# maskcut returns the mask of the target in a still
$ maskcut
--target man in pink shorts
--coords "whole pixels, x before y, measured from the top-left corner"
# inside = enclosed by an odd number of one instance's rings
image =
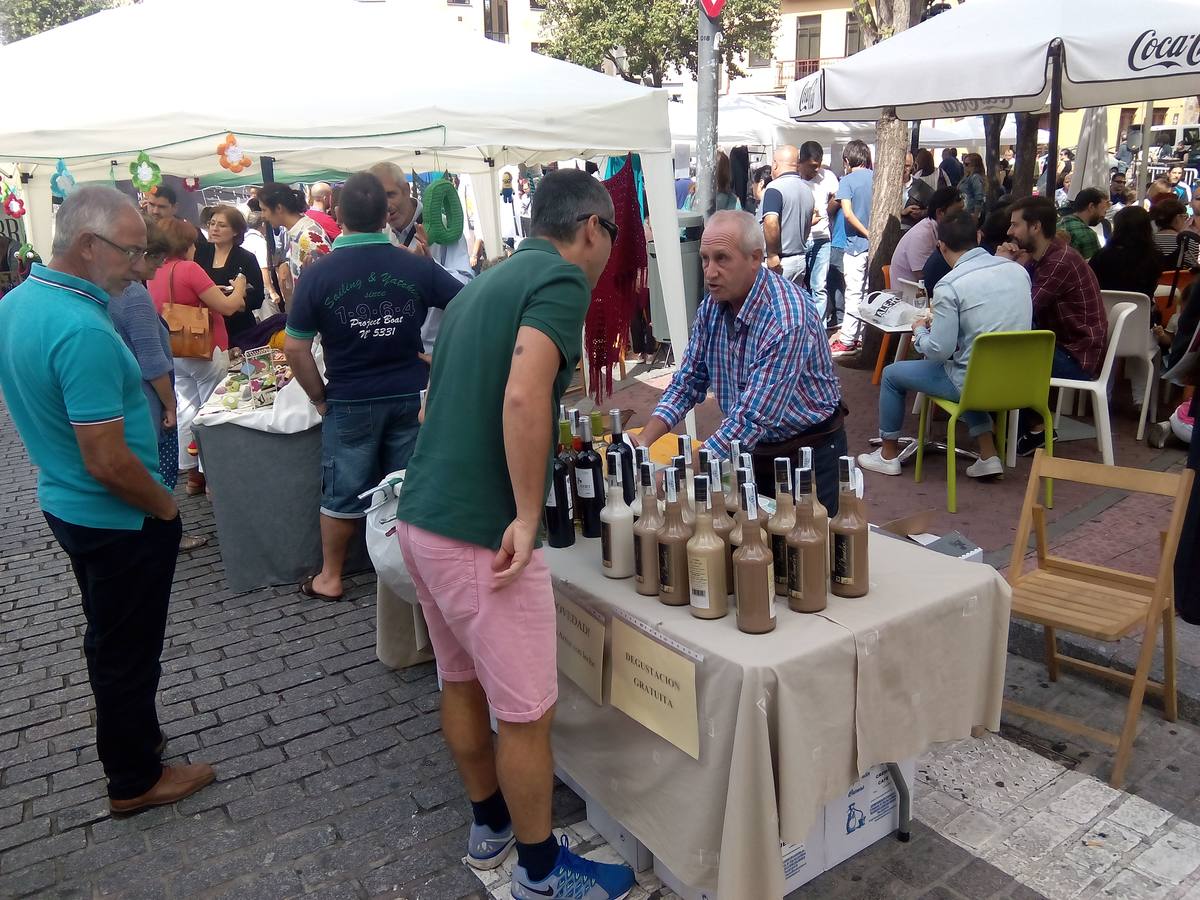
[[[479,276],[459,293],[442,321],[433,361],[424,419],[399,503],[399,540],[425,616],[443,684],[442,727],[474,811],[466,860],[477,869],[496,868],[516,844],[518,858],[510,888],[515,900],[619,900],[635,883],[629,867],[588,862],[555,842],[550,828],[553,775],[550,730],[557,695],[556,618],[550,575],[540,548],[540,521],[550,479],[554,414],[580,359],[583,318],[617,236],[612,201],[602,184],[579,170],[564,170],[546,176],[533,198],[531,235],[510,259]],[[494,748],[489,722],[489,706],[499,722],[499,739]]]

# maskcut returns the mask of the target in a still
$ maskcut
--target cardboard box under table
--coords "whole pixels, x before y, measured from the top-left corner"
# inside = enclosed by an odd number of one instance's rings
[[[777,600],[777,628],[764,636],[737,631],[734,613],[715,621],[694,618],[687,607],[669,607],[635,592],[633,579],[611,580],[601,574],[599,541],[579,538],[573,548],[546,551],[557,594],[604,626],[603,706],[562,672],[565,656],[560,639],[560,696],[554,727],[554,750],[558,767],[681,883],[719,898],[762,900],[783,896],[785,885],[780,843],[801,844],[810,838],[826,809],[875,765],[915,758],[932,743],[969,736],[973,727],[999,728],[1010,602],[1008,587],[992,567],[954,559],[890,537],[873,535],[870,544],[870,593],[855,601],[831,597],[823,614],[798,615]],[[614,632],[626,647],[630,619],[641,636],[650,631],[684,648],[695,669],[695,734],[668,741],[612,705]],[[674,689],[652,672],[640,679],[654,691]]]

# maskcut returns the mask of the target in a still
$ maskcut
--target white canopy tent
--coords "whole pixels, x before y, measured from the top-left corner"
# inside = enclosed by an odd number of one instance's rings
[[[919,138],[920,145],[927,147],[954,147],[974,149],[981,148],[985,142],[985,132],[982,117],[975,116],[956,120],[938,119],[928,122],[922,122]],[[1010,117],[1006,121],[1001,131],[1000,138],[1001,144],[1013,144],[1016,139],[1016,120]],[[1049,131],[1039,130],[1038,139],[1041,144],[1049,141]]]
[[[229,131],[255,162],[247,174],[261,173],[262,157],[274,158],[277,181],[323,169],[359,170],[384,159],[418,170],[443,168],[475,176],[481,225],[489,252],[499,252],[498,173],[502,165],[641,153],[651,224],[657,234],[672,234],[677,229],[667,94],[455,30],[440,17],[421,23],[421,13],[402,0],[149,0],[100,13],[0,49],[0,68],[36,75],[41,102],[13,106],[0,133],[0,170],[15,183],[19,169],[32,242],[48,254],[51,230],[50,180],[61,157],[79,181],[128,178],[128,165],[144,150],[168,175],[201,176],[223,173],[216,147]],[[146,63],[145,45],[152,35],[170,35],[171,57],[182,63],[221,58],[216,48],[228,45],[232,26],[238,33],[295,50],[295,71],[282,70],[271,92],[230,68],[228,83],[199,87]],[[671,340],[681,349],[688,341],[679,244],[667,240],[657,248]],[[353,66],[329,77],[298,55],[318,31],[323,45],[353,57]]]
[[[884,107],[895,107],[898,116],[910,120],[960,115],[1043,110],[1049,101],[1052,117],[1050,167],[1057,162],[1057,117],[1058,111],[1200,94],[1200,37],[1195,0],[1158,0],[1141,15],[1132,15],[1128,0],[972,0],[790,85],[787,94],[790,115],[803,121],[877,119]],[[937,60],[935,65],[914,64],[914,60]]]
[[[718,143],[723,146],[756,145],[768,148],[787,144],[798,145],[810,139],[824,145],[842,144],[851,139],[875,140],[876,125],[872,122],[797,122],[788,116],[787,103],[782,98],[729,94],[718,98]],[[672,137],[675,143],[696,146],[697,112],[695,105],[673,102],[668,105]]]

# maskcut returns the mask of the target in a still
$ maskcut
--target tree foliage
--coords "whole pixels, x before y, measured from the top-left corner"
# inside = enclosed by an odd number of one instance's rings
[[[100,11],[124,4],[128,0],[0,0],[0,43],[14,42],[76,20]]]
[[[542,15],[542,26],[550,55],[596,70],[608,62],[624,80],[659,86],[674,69],[696,73],[698,5],[692,0],[580,0],[549,0]],[[779,0],[729,0],[721,16],[722,35],[720,49],[723,64],[731,79],[744,75],[738,60],[753,53],[770,56],[779,22]]]

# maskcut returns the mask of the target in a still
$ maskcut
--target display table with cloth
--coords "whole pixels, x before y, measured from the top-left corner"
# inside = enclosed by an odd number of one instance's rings
[[[992,567],[955,559],[876,532],[870,538],[870,592],[859,600],[830,597],[827,609],[819,614],[795,614],[777,600],[777,628],[764,636],[738,632],[733,609],[720,621],[694,618],[687,607],[669,607],[635,592],[633,579],[611,580],[601,574],[599,541],[578,538],[573,548],[546,551],[557,592],[611,619],[614,611],[630,615],[704,656],[696,668],[700,752],[698,761],[611,706],[598,707],[563,675],[553,731],[556,764],[685,883],[730,898],[770,898],[784,895],[779,841],[801,843],[828,803],[873,765],[916,757],[932,743],[970,736],[973,727],[999,728],[1006,659],[1010,598],[1008,586]]]

